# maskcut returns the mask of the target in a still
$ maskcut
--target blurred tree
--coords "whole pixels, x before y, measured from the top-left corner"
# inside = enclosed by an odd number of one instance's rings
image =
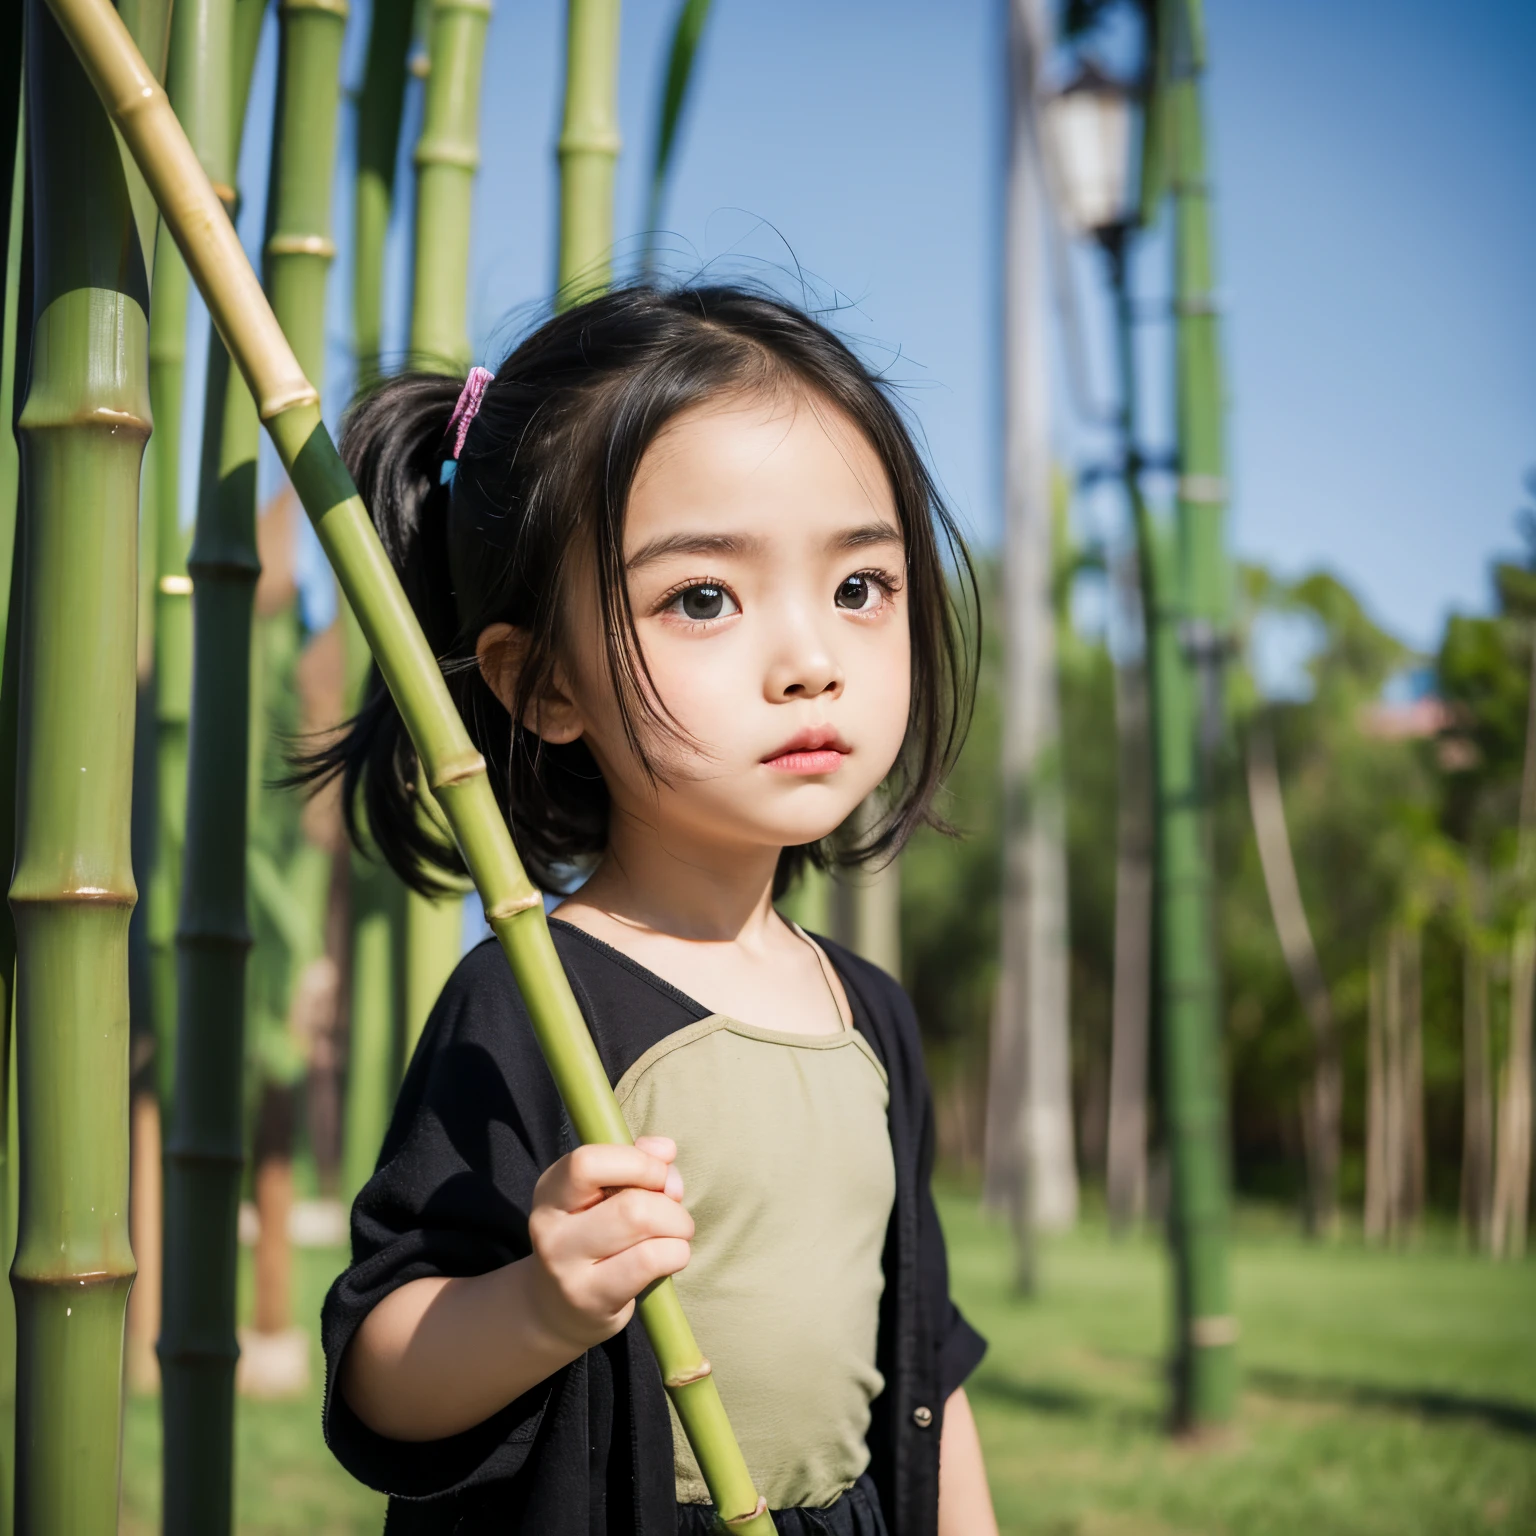
[[[1151,1037],[1153,832],[1150,762],[1151,732],[1144,643],[1134,642],[1115,664],[1113,728],[1117,745],[1117,776],[1115,788],[1114,943],[1111,1036],[1105,1158],[1105,1196],[1111,1225],[1123,1231],[1146,1215],[1148,1194],[1148,1096]],[[1116,563],[1114,586],[1131,636],[1144,637],[1146,628],[1140,600],[1141,580],[1135,549],[1127,546]],[[1080,906],[1085,883],[1073,854],[1071,884],[1075,906]],[[1073,933],[1084,931],[1080,918],[1074,914]],[[1074,997],[1083,996],[1083,981],[1074,984]],[[1069,806],[1080,801],[1081,795],[1069,794]],[[1101,829],[1105,821],[1096,818],[1091,825]]]
[[[1314,648],[1304,671],[1310,697],[1273,700],[1260,707],[1252,675],[1237,670],[1230,693],[1253,759],[1255,731],[1272,732],[1276,781],[1284,787],[1283,809],[1300,904],[1306,918],[1338,1039],[1342,1082],[1365,1082],[1372,947],[1378,933],[1410,914],[1418,928],[1431,912],[1452,910],[1459,861],[1435,831],[1434,763],[1419,741],[1385,735],[1372,713],[1388,680],[1414,659],[1408,650],[1371,621],[1352,592],[1333,576],[1320,573],[1287,585],[1251,567],[1243,572],[1244,628],[1276,615],[1309,627]],[[1219,843],[1223,851],[1223,926],[1235,1152],[1245,1185],[1252,1193],[1299,1195],[1303,1187],[1291,1171],[1309,1163],[1306,1102],[1319,1094],[1318,1073],[1325,1069],[1314,1022],[1281,944],[1247,807],[1234,793],[1225,800]],[[1341,1091],[1340,1167],[1350,1167],[1341,1147],[1361,1134],[1360,1101]]]
[[[901,909],[902,974],[921,1022],[934,1086],[940,1156],[975,1171],[981,1163],[989,1028],[997,981],[999,954],[998,892],[1001,888],[1001,784],[997,769],[1000,748],[1002,649],[999,618],[1001,573],[996,559],[982,559],[977,566],[982,642],[974,714],[964,748],[940,795],[936,810],[959,834],[954,839],[927,828],[914,835],[902,854]]]
[[[1262,713],[1257,713],[1249,727],[1246,758],[1249,805],[1270,908],[1286,963],[1312,1030],[1314,1055],[1310,1086],[1301,1097],[1301,1124],[1307,1164],[1307,1225],[1315,1235],[1334,1236],[1338,1219],[1338,1180],[1342,1126],[1342,1066],[1330,992],[1320,963],[1297,880],[1270,726]]]
[[[990,1058],[986,1123],[985,1197],[993,1208],[1008,1215],[1015,1236],[1017,1283],[1026,1291],[1033,1287],[1033,1232],[1069,1226],[1076,1218],[1078,1192],[1072,1129],[1068,1009],[1067,868],[1061,776],[1050,454],[1046,245],[1047,202],[1037,103],[1051,42],[1048,16],[1042,0],[1013,0],[1008,9],[1009,129],[1004,260],[1005,527],[1003,556],[1004,698],[1002,729],[1003,876],[1000,919],[1001,965]]]
[[[1499,562],[1492,572],[1499,610],[1490,617],[1453,616],[1447,625],[1437,666],[1440,689],[1455,712],[1442,756],[1447,771],[1442,815],[1447,830],[1487,874],[1486,886],[1493,927],[1507,948],[1509,971],[1507,1036],[1501,1053],[1485,1007],[1479,1002],[1466,1008],[1463,1218],[1470,1230],[1497,1252],[1522,1253],[1528,1219],[1532,1149],[1532,1011],[1536,977],[1536,696],[1531,685],[1536,637],[1536,513],[1526,510],[1518,519],[1528,547],[1524,562]],[[1536,496],[1536,474],[1526,484]]]

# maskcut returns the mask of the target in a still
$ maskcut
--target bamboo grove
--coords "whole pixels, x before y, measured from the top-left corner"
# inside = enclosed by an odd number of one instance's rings
[[[336,794],[304,803],[281,783],[293,737],[334,730],[380,688],[394,693],[418,755],[421,816],[461,848],[483,918],[506,954],[579,1137],[630,1140],[480,762],[321,416],[338,387],[332,285],[341,199],[350,199],[350,383],[363,390],[401,366],[461,376],[473,360],[470,258],[492,0],[369,0],[355,107],[342,87],[349,0],[25,0],[3,23],[6,294],[0,320],[0,474],[0,805],[0,845],[12,872],[0,942],[0,1242],[16,1255],[0,1306],[0,1531],[106,1533],[117,1526],[124,1389],[160,1393],[164,1530],[183,1536],[233,1529],[236,1396],[302,1388],[307,1364],[290,1294],[299,1149],[328,1208],[342,1209],[372,1173],[397,1087],[440,988],[464,949],[467,887],[423,897],[348,842]],[[1227,1257],[1231,1189],[1217,852],[1221,766],[1234,751],[1230,666],[1241,645],[1236,575],[1226,549],[1225,409],[1206,147],[1201,0],[1143,0],[1148,45],[1139,207],[1103,238],[1112,283],[1133,592],[1144,629],[1138,693],[1124,708],[1116,931],[1141,958],[1123,1009],[1118,948],[1106,1184],[1112,1223],[1126,1227],[1147,1214],[1149,1107],[1165,1152],[1172,1303],[1170,1423],[1181,1432],[1220,1429],[1236,1412],[1238,1335]],[[1001,943],[975,967],[990,980],[984,1192],[1012,1223],[1020,1289],[1036,1283],[1035,1233],[1077,1218],[1059,655],[1063,477],[1051,467],[1045,353],[1048,208],[1036,95],[1054,39],[1045,0],[1009,0],[1011,118],[1005,244],[1006,529],[1000,579],[1006,700],[994,759]],[[1467,1134],[1463,1200],[1488,1245],[1519,1252],[1529,1198],[1530,998],[1536,987],[1536,749],[1528,745],[1520,796],[1518,910],[1507,958],[1512,1025],[1503,1078],[1491,1063],[1486,874],[1429,877],[1372,945],[1365,1229],[1385,1242],[1408,1232],[1423,1204],[1419,913],[1451,903],[1484,939],[1466,944]],[[1304,1109],[1309,1227],[1327,1236],[1341,1221],[1342,1034],[1302,898],[1279,785],[1283,749],[1262,719],[1245,730],[1247,798],[1273,924],[1311,1034]],[[620,0],[566,0],[552,303],[573,305],[615,280]],[[760,1536],[774,1529],[670,1281],[638,1305],[677,1413],[729,1530]],[[1169,505],[1149,499],[1131,250],[1167,234],[1175,451]],[[902,879],[894,865],[874,879],[807,878],[786,908],[894,971],[901,968]],[[640,271],[657,271],[671,166],[711,3],[678,0],[660,87]],[[269,17],[278,33],[270,144],[243,156],[260,44]],[[313,613],[301,579],[303,519],[336,577],[335,613]],[[252,1326],[236,1327],[242,1200],[255,1212]],[[384,251],[399,228],[410,251],[407,293],[393,295]],[[281,485],[258,507],[263,432],[282,466]],[[355,175],[337,180],[345,114],[355,108]],[[205,360],[188,355],[198,297],[211,318]],[[1508,611],[1536,615],[1536,582],[1516,575]],[[241,164],[264,166],[265,186],[240,185]],[[1140,820],[1125,785],[1145,777]]]

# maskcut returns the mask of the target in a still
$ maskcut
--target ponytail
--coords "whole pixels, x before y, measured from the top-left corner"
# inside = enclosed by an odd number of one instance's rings
[[[355,402],[344,418],[339,448],[428,642],[440,662],[453,652],[458,628],[449,570],[447,535],[448,486],[443,483],[447,429],[462,383],[445,375],[411,373],[387,379]],[[355,716],[335,738],[297,760],[291,782],[314,788],[340,777],[344,818],[350,838],[362,850],[371,844],[410,886],[428,896],[448,890],[443,878],[464,873],[456,849],[436,831],[419,795],[417,757],[402,718],[375,662],[371,660]]]

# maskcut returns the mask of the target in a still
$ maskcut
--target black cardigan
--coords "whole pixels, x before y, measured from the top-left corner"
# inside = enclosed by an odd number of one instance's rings
[[[480,1274],[528,1255],[527,1217],[536,1178],[575,1143],[503,954],[490,939],[463,958],[432,1013],[404,1080],[375,1174],[358,1196],[352,1211],[353,1264],[332,1286],[321,1315],[327,1374],[323,1427],[332,1452],[360,1481],[389,1494],[388,1536],[517,1532],[545,1536],[676,1536],[672,1435],[660,1374],[643,1330],[636,1321],[470,1431],[431,1443],[396,1443],[364,1427],[335,1388],[340,1357],[367,1313],[388,1293],[419,1276]],[[935,1536],[937,1523],[939,1445],[945,1400],[977,1364],[986,1346],[949,1301],[945,1248],[930,1190],[933,1150],[932,1113],[915,1016],[903,989],[881,970],[822,939],[848,994],[855,1022],[887,1070],[896,1194],[883,1257],[884,1278],[876,1359],[886,1387],[872,1406],[870,1473],[877,1485],[892,1536]],[[558,950],[612,1083],[652,1045],[709,1011],[606,944],[557,919],[551,925]]]

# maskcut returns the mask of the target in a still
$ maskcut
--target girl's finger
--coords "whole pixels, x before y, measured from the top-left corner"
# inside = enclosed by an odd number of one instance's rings
[[[618,1311],[658,1279],[677,1273],[687,1266],[690,1256],[690,1245],[681,1238],[657,1237],[642,1242],[594,1266],[593,1277],[597,1290],[610,1314]]]
[[[599,1262],[654,1238],[692,1239],[695,1223],[684,1207],[656,1192],[627,1189],[563,1222],[558,1241],[562,1257]]]
[[[674,1163],[677,1153],[676,1143],[671,1138],[659,1136],[640,1136],[635,1143],[636,1147],[669,1163]],[[683,1177],[680,1170],[674,1166],[669,1168],[663,1190],[672,1199],[681,1202],[684,1195]]]
[[[638,1147],[593,1144],[580,1147],[545,1170],[535,1189],[535,1204],[549,1203],[565,1211],[581,1211],[601,1201],[608,1189],[637,1188],[662,1192],[666,1184],[668,1163]]]

